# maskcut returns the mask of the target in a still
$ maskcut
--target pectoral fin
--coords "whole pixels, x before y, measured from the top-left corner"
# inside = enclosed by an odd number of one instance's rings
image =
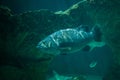
[[[84,51],[89,52],[93,50],[95,47],[96,46],[92,46],[88,45],[84,47],[83,46],[82,51]]]

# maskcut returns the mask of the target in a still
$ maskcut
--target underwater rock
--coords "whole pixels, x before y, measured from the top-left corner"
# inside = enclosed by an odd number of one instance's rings
[[[7,66],[4,66],[0,67],[0,72],[1,76],[0,74],[0,80],[23,80],[22,77],[24,73],[19,69],[15,67]]]
[[[120,78],[114,75],[119,75],[120,69],[119,64],[120,66],[120,38],[119,40],[120,32],[120,8],[119,10],[120,6],[120,1],[118,0],[91,0],[94,2],[90,2],[88,1],[90,0],[86,0],[89,2],[79,3],[78,3],[74,5],[70,8],[64,12],[66,14],[72,17],[72,19],[73,19],[77,22],[79,22],[82,18],[77,16],[80,16],[81,15],[83,16],[85,12],[90,18],[93,18],[90,20],[93,20],[93,24],[99,24],[101,27],[102,33],[103,31],[104,40],[106,43],[106,44],[110,46],[113,52],[114,62],[113,66],[117,66],[111,69],[113,71],[108,72],[108,74],[104,80],[120,80]],[[83,11],[83,14],[82,13],[81,11]],[[117,74],[115,73],[116,71],[117,73]],[[116,70],[117,68],[117,72]],[[110,77],[111,76],[113,77]]]
[[[120,75],[119,77],[120,73],[120,65],[116,64],[114,64],[111,68],[111,69],[108,74],[106,74],[103,78],[103,80],[120,80]]]
[[[117,67],[113,67],[115,68],[112,67],[111,71],[112,69],[115,72],[116,72],[116,68],[117,68],[118,72],[117,70],[118,73],[120,71],[119,69],[120,67],[117,65],[120,65],[120,38],[119,40],[120,32],[120,8],[119,10],[120,6],[120,1],[118,0],[92,0],[92,2],[88,2],[91,0],[87,0],[87,2],[82,3],[84,4],[79,3],[75,4],[72,8],[67,10],[66,12],[72,16],[71,13],[73,9],[73,14],[75,10],[76,12],[74,13],[79,13],[81,11],[81,7],[83,10],[86,10],[88,15],[93,19],[93,23],[95,24],[99,24],[101,27],[102,33],[103,31],[104,40],[106,43],[106,44],[110,46],[113,52],[114,62],[115,64],[112,65]],[[111,73],[111,72],[109,73],[108,71],[108,75],[106,77],[113,76],[117,73]],[[112,79],[108,78],[110,79],[104,79],[107,80],[115,80],[116,78],[110,78]],[[118,76],[117,79],[118,80],[120,79]],[[118,75],[120,73],[116,74]],[[76,17],[75,14],[74,16]],[[81,6],[82,4],[82,7]]]
[[[11,16],[12,16],[12,12],[8,7],[0,5],[0,14],[1,18],[0,19],[2,20]]]
[[[102,4],[98,5],[97,6],[95,9],[91,10],[93,14],[90,16],[94,15],[92,16],[95,16],[94,21],[95,21],[101,25],[102,25],[101,28],[104,36],[104,40],[106,43],[106,44],[110,46],[113,52],[114,62],[113,66],[108,73],[105,77],[104,80],[120,80],[120,77],[117,76],[120,75],[120,66],[119,68],[120,62],[120,38],[119,40],[120,32],[120,9],[117,8],[120,8],[120,2],[119,0],[97,0],[99,1],[105,1]],[[96,0],[94,0],[96,1],[98,1]]]
[[[68,15],[64,14],[60,14],[52,12],[48,10],[42,10],[26,12],[21,14],[15,15],[9,14],[7,13],[11,11],[9,9],[5,9],[5,10],[0,17],[3,17],[4,20],[1,20],[0,27],[1,32],[0,37],[0,45],[1,43],[0,50],[0,54],[3,56],[0,56],[0,66],[10,66],[10,68],[8,69],[5,68],[4,70],[7,71],[6,75],[9,73],[13,67],[19,68],[18,69],[22,73],[26,73],[21,76],[26,79],[24,80],[30,80],[28,79],[35,80],[45,80],[45,77],[46,71],[48,68],[48,66],[54,56],[48,55],[41,52],[37,49],[36,48],[37,43],[45,37],[49,35],[51,33],[63,28],[73,27],[77,27],[79,25],[83,23],[86,23],[87,25],[88,20],[87,22],[81,21],[83,22],[79,23]],[[15,74],[20,74],[19,73],[19,72],[17,73],[17,68]],[[4,75],[0,77],[3,78],[6,76]],[[3,9],[2,7],[0,11]],[[3,16],[4,14],[5,16]],[[8,70],[10,69],[10,71]],[[3,72],[2,70],[1,72]],[[7,10],[9,11],[6,11]]]
[[[16,71],[17,72],[13,74],[18,74],[19,76],[19,70],[21,73],[25,73],[26,74],[22,74],[22,79],[25,78],[25,80],[45,80],[45,75],[48,65],[51,60],[52,57],[49,55],[43,55],[35,48],[38,41],[36,40],[40,40],[40,38],[44,37],[45,31],[46,33],[47,28],[43,30],[41,30],[41,27],[44,25],[45,27],[48,20],[47,17],[45,20],[45,13],[48,14],[52,14],[48,11],[46,11],[42,10],[37,13],[39,13],[38,15],[35,11],[33,15],[32,12],[25,13],[20,15],[13,15],[8,16],[7,13],[9,12],[5,11],[3,12],[5,13],[1,13],[0,17],[3,17],[3,19],[1,19],[0,28],[0,48],[0,66],[10,66],[9,70],[8,68],[0,71],[2,73],[4,73],[4,76],[0,75],[1,80],[3,80],[5,76],[9,74],[13,71],[14,72],[12,68],[15,67],[19,69],[15,69]],[[4,80],[18,80],[17,78],[13,79],[10,77],[6,77],[6,79]],[[46,22],[45,25],[43,22],[45,21]],[[42,19],[41,21],[42,17],[44,17],[43,20]],[[39,17],[36,19],[34,18]],[[36,20],[39,19],[41,20]],[[5,10],[7,10],[6,8]],[[0,11],[2,11],[1,9]],[[30,77],[31,75],[31,79]],[[49,24],[48,25],[49,27]]]
[[[78,25],[83,24],[91,26],[94,25],[94,21],[92,17],[91,19],[91,17],[88,13],[86,6],[86,0],[81,0],[81,1],[75,4],[63,12],[65,14],[70,16],[74,21],[74,23]]]

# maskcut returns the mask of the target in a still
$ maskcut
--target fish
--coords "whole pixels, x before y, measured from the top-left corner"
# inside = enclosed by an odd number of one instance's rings
[[[89,66],[91,68],[95,68],[98,62],[96,61],[94,61],[90,63]]]
[[[86,51],[90,51],[96,47],[101,47],[105,45],[105,43],[101,40],[102,38],[102,34],[100,30],[100,27],[96,25],[91,29],[90,28],[88,25],[80,25],[80,26],[76,28],[72,28],[62,29],[52,33],[52,34],[49,35],[45,38],[39,42],[38,43],[36,47],[38,49],[42,52],[54,55],[54,56],[58,55],[63,54],[75,53],[81,50]]]

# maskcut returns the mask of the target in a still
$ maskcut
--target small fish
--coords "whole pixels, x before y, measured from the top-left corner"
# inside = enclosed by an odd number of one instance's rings
[[[101,40],[101,35],[100,28],[97,26],[93,27],[90,31],[89,26],[83,25],[80,26],[76,28],[71,28],[63,29],[53,33],[52,34],[48,36],[44,39],[38,43],[36,47],[41,51],[45,53],[48,53],[53,55],[57,55],[67,53],[67,54],[72,53],[78,52],[78,51],[82,50],[87,51],[91,51],[94,47],[98,46],[96,47],[100,47],[103,46],[104,45],[102,41]],[[99,46],[100,44],[101,46]]]
[[[90,63],[89,67],[92,68],[96,67],[97,63],[97,61],[94,61]]]

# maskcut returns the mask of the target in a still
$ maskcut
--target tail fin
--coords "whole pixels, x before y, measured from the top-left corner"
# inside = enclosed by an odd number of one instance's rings
[[[97,42],[102,42],[102,33],[100,29],[100,26],[99,25],[95,25],[92,30],[92,31],[94,35],[94,40]]]
[[[92,29],[93,34],[94,38],[94,41],[89,44],[89,47],[90,45],[92,50],[94,47],[101,47],[105,45],[105,42],[103,40],[103,36],[99,25],[95,25]]]

